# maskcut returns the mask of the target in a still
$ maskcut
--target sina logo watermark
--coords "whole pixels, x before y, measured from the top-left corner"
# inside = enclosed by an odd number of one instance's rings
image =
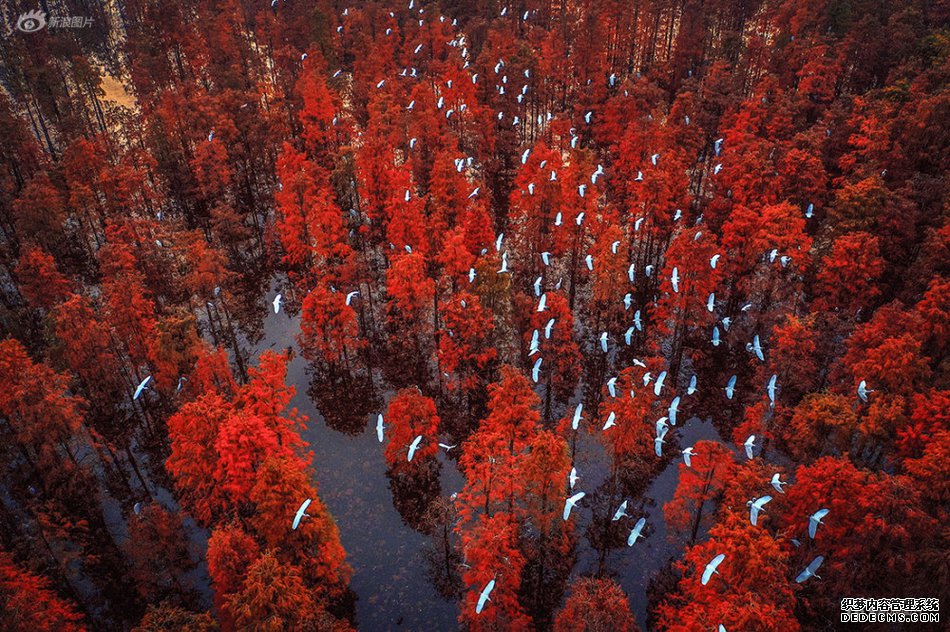
[[[19,17],[16,23],[16,29],[26,33],[30,33],[38,31],[42,29],[46,26],[46,14],[42,11],[38,9],[22,13]]]
[[[35,9],[21,13],[13,24],[16,31],[24,33],[34,33],[45,29],[86,28],[92,25],[93,21],[92,17],[80,16],[52,16],[39,9]],[[12,21],[7,20],[6,36],[10,35],[15,31],[11,26]]]

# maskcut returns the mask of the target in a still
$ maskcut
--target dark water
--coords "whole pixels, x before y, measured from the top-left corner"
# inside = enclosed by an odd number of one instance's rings
[[[384,400],[367,416],[362,432],[347,434],[330,428],[307,393],[310,378],[307,361],[298,354],[288,365],[288,381],[298,389],[293,404],[311,420],[303,436],[314,452],[314,467],[319,494],[337,521],[349,564],[353,567],[351,587],[357,595],[357,621],[360,630],[457,630],[458,602],[441,597],[426,575],[423,551],[433,540],[408,526],[394,506],[383,451],[375,432],[375,413],[386,408]],[[646,628],[647,588],[651,577],[682,552],[682,543],[669,540],[661,507],[674,495],[681,459],[673,459],[652,481],[641,498],[629,498],[630,525],[642,515],[647,517],[646,537],[631,547],[615,548],[608,553],[604,570],[624,587],[639,625]],[[609,459],[597,437],[581,433],[578,440],[574,462],[581,477],[576,489],[590,492],[601,487],[609,474]],[[295,336],[299,329],[299,317],[269,310],[264,322],[263,337],[252,349],[251,358],[268,349],[279,351],[295,345]],[[577,560],[572,576],[597,572],[600,555],[583,536],[592,518],[590,509],[583,509],[577,514],[578,544]],[[687,446],[701,440],[721,440],[713,425],[694,417],[677,427],[680,445]],[[446,460],[441,452],[441,495],[446,496],[460,490],[464,482],[453,460]],[[277,290],[273,289],[265,298],[269,304]]]

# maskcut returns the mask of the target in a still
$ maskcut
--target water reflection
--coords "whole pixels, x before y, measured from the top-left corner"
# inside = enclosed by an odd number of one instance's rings
[[[361,375],[330,375],[324,370],[315,370],[298,353],[288,365],[288,381],[298,388],[292,404],[311,419],[304,435],[314,453],[314,469],[321,497],[337,521],[348,561],[355,571],[350,585],[357,596],[356,611],[359,630],[457,630],[461,564],[454,527],[457,518],[451,496],[464,484],[457,466],[457,451],[438,453],[425,468],[414,468],[412,474],[394,473],[388,468],[375,432],[376,413],[386,410],[386,401],[400,383],[412,383],[412,375],[425,370],[417,366],[400,367],[394,361]],[[646,626],[649,595],[658,589],[668,590],[675,577],[669,572],[671,562],[682,554],[683,542],[669,539],[661,506],[672,498],[678,478],[679,450],[671,430],[662,462],[629,463],[615,471],[598,436],[581,431],[572,445],[575,466],[582,477],[577,488],[589,492],[571,538],[577,541],[560,554],[537,542],[529,548],[535,552],[524,571],[521,598],[541,625],[561,606],[567,582],[578,576],[600,574],[615,578],[625,589],[641,628]],[[727,378],[710,366],[705,368],[697,396],[683,399],[680,420],[687,420],[675,429],[680,447],[702,440],[720,440],[712,423],[689,415],[706,415],[722,406],[721,386]],[[245,312],[263,320],[238,337],[251,359],[265,349],[294,347],[299,324],[292,295],[279,314],[258,307]],[[480,416],[472,413],[480,407],[447,389],[428,393],[439,401],[443,438],[453,445],[469,434]],[[648,519],[643,538],[632,547],[625,545],[629,530],[641,515]],[[581,386],[578,392],[590,395],[584,409],[594,411],[601,389]],[[612,515],[625,497],[628,501],[628,516],[612,522]],[[693,367],[682,367],[678,392],[683,393]],[[604,373],[597,364],[588,367],[587,375]],[[279,290],[275,283],[264,297],[272,297]],[[573,411],[576,401],[571,401],[564,410]]]

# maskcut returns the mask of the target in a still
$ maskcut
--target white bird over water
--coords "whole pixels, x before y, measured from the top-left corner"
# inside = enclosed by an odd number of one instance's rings
[[[642,531],[645,525],[646,521],[644,517],[641,517],[637,522],[631,531],[628,537],[627,542],[627,546],[633,546],[637,540],[642,536]]]
[[[717,568],[722,563],[725,558],[725,554],[718,554],[707,564],[703,573],[701,581],[702,585],[707,585],[713,574],[719,574]]]
[[[605,330],[600,336],[600,340],[601,348],[604,353],[608,353],[608,334]]]
[[[309,514],[305,513],[312,501],[312,499],[308,498],[301,504],[296,513],[292,523],[292,530],[296,530],[303,517],[310,517]]]
[[[542,362],[542,358],[538,358],[534,364],[532,370],[532,380],[536,383],[538,383],[540,375],[540,370]]]
[[[273,300],[273,303],[272,303],[275,314],[279,312],[282,300],[282,294],[278,293]]]
[[[566,499],[564,508],[563,513],[563,520],[566,521],[569,519],[571,511],[576,505],[586,494],[586,493],[582,491],[573,495]]]
[[[569,484],[572,491],[579,477],[577,473],[576,467],[572,467],[571,471],[569,475]]]
[[[688,468],[691,468],[691,458],[696,455],[696,454],[692,446],[691,446],[681,451],[684,459],[684,462]]]
[[[617,521],[624,517],[629,517],[626,511],[628,501],[624,500],[620,505],[612,517],[612,521]]]
[[[574,413],[572,420],[572,429],[577,431],[580,422],[582,418],[583,404],[582,402],[577,404]]]

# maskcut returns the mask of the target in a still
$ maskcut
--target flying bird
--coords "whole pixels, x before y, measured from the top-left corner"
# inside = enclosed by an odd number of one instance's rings
[[[626,510],[628,502],[627,500],[624,500],[619,507],[615,512],[612,518],[612,521],[617,521],[624,517],[628,517]]]
[[[766,495],[754,500],[747,501],[747,504],[750,508],[750,521],[753,526],[757,526],[758,517],[760,512],[764,513],[765,511],[764,506],[772,500],[772,496]]]
[[[278,293],[273,300],[273,303],[272,303],[275,314],[279,313],[280,308],[282,300],[282,294]]]
[[[576,505],[587,493],[580,491],[566,499],[564,508],[563,513],[563,520],[567,521],[570,515],[571,511]]]
[[[868,389],[867,384],[865,380],[861,380],[857,388],[857,394],[860,400],[866,403],[868,402],[868,393],[873,392],[873,389]]]
[[[750,460],[754,458],[754,453],[753,451],[755,447],[755,434],[749,436],[743,444],[746,456]]]
[[[627,542],[627,546],[633,546],[637,540],[642,536],[642,531],[646,523],[646,519],[642,516],[637,522],[631,531],[628,537]]]
[[[383,430],[387,427],[383,423],[383,413],[379,413],[376,417],[376,437],[381,444],[383,441]]]
[[[481,614],[486,602],[490,601],[490,595],[494,588],[496,583],[495,579],[491,579],[486,585],[481,592],[475,609],[476,614]]]
[[[148,385],[152,378],[152,376],[148,375],[139,383],[134,392],[133,396],[133,400],[137,400],[141,396],[142,392],[148,388]]]
[[[692,446],[691,446],[681,451],[684,459],[684,462],[688,468],[691,468],[691,458],[697,455],[696,454]]]
[[[728,399],[732,399],[734,395],[735,385],[738,376],[734,375],[730,377],[724,390]]]
[[[823,524],[822,519],[829,513],[829,509],[824,508],[817,511],[809,517],[809,521],[808,530],[810,538],[814,539],[817,531],[818,525]]]
[[[787,485],[788,483],[780,480],[780,473],[774,473],[770,481],[773,488],[780,493],[785,493],[782,485]]]
[[[308,498],[301,504],[296,513],[292,523],[292,530],[296,530],[303,517],[310,517],[309,514],[305,513],[312,501],[312,499]]]
[[[542,358],[538,358],[534,364],[532,370],[532,378],[535,383],[539,382],[540,373],[540,369],[542,362]]]
[[[422,435],[417,435],[412,442],[409,447],[407,461],[411,462],[418,448],[423,437]]]
[[[717,569],[725,558],[725,554],[718,554],[707,564],[703,573],[701,581],[702,585],[707,585],[713,574],[719,574]]]
[[[582,402],[577,404],[574,413],[572,420],[572,429],[577,431],[580,422],[582,418],[583,404]]]
[[[808,565],[796,578],[796,583],[802,583],[813,577],[817,579],[821,579],[816,573],[816,572],[823,562],[824,558],[823,556],[817,556]]]

